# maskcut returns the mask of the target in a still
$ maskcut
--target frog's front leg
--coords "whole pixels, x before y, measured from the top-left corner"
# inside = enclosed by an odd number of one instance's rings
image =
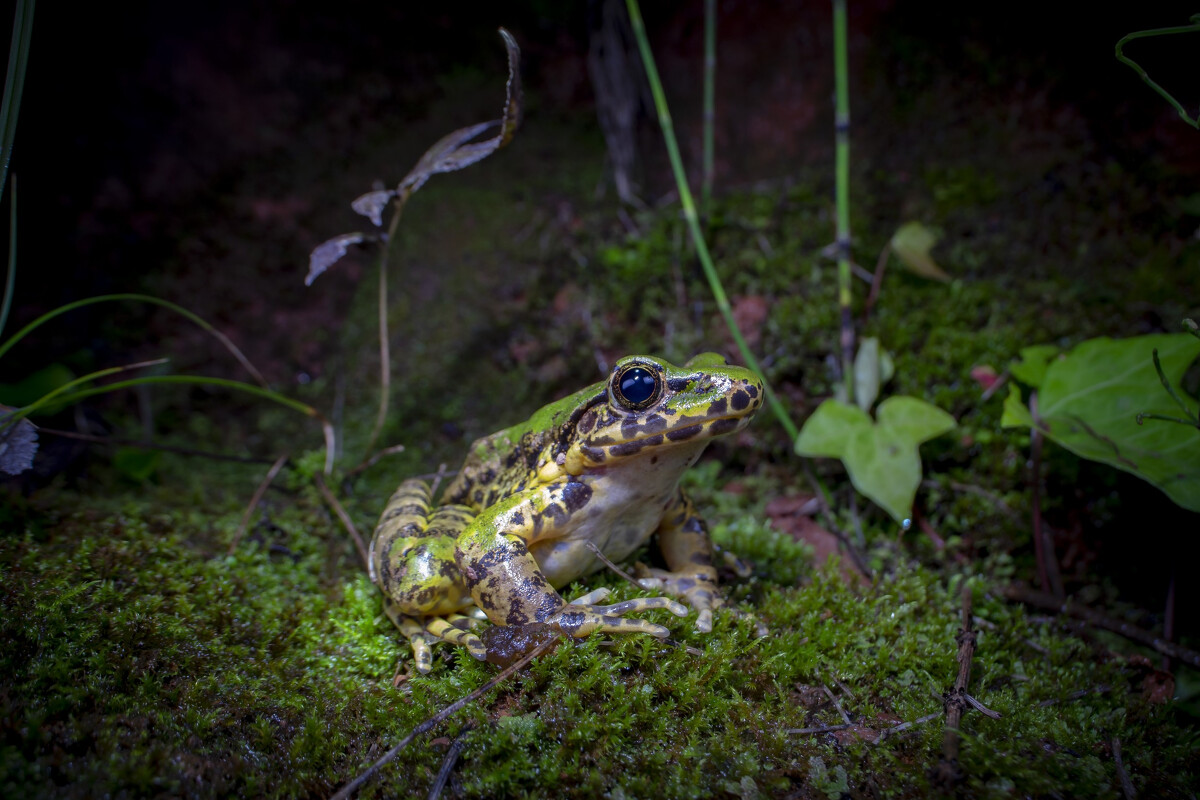
[[[595,632],[637,632],[665,639],[669,634],[668,628],[639,619],[623,618],[623,614],[663,607],[681,616],[688,612],[676,602],[664,597],[642,598],[608,606],[566,602],[548,581],[529,551],[529,544],[565,535],[572,511],[568,497],[573,490],[569,484],[556,482],[517,494],[483,511],[459,538],[455,558],[475,602],[494,624],[509,626],[545,623],[573,637],[583,637]]]
[[[713,611],[724,604],[717,588],[717,573],[712,564],[712,543],[703,520],[698,517],[689,499],[680,491],[674,503],[666,510],[657,532],[659,545],[668,569],[640,569],[638,574],[648,576],[648,580],[641,581],[646,588],[659,588],[668,593],[682,598],[697,611],[696,631],[711,632]]]

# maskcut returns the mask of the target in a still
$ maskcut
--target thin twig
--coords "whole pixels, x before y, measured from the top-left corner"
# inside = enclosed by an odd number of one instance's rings
[[[972,695],[964,693],[964,698],[971,707],[992,719],[1001,719],[1003,715],[985,706]]]
[[[346,800],[377,772],[383,766],[389,762],[416,737],[426,732],[513,675],[558,642],[558,638],[552,638],[540,644],[520,659],[499,673],[485,684],[468,695],[453,703],[418,726],[365,771],[333,795],[330,800]]]
[[[1090,689],[1079,690],[1071,693],[1064,697],[1044,700],[1036,705],[1040,708],[1049,707],[1059,703],[1077,700],[1090,694],[1103,694],[1111,691],[1112,687],[1102,684]]]
[[[634,577],[613,562],[591,541],[586,541],[585,546],[591,550],[596,557],[602,561],[608,568],[640,590],[646,589]]]
[[[930,778],[943,792],[950,793],[960,783],[963,776],[958,761],[960,742],[959,728],[963,713],[970,705],[966,698],[977,635],[972,629],[971,603],[972,599],[970,588],[964,584],[962,591],[962,626],[957,636],[959,671],[953,687],[944,697],[946,724],[942,755]]]
[[[1113,758],[1122,789],[1123,794],[1126,800],[1134,800],[1136,793],[1129,777],[1123,763],[1120,746],[1120,741],[1118,737],[1113,737],[1111,744]]]
[[[468,721],[463,730],[451,744],[444,758],[438,774],[427,796],[427,800],[437,800],[446,784],[453,768],[465,744],[465,737],[474,727],[474,721]]]
[[[868,321],[870,313],[880,291],[883,277],[891,250],[890,240],[880,252],[872,278],[871,287],[865,301],[861,321],[861,325],[865,327]]]
[[[851,723],[794,729],[785,729],[782,733],[789,734],[819,734],[844,730],[853,727]]]
[[[944,712],[939,711],[919,718],[915,720],[898,724],[881,732],[875,743],[878,744],[882,742],[887,738],[915,726],[920,725],[941,717]]]
[[[289,457],[288,452],[280,455],[272,465],[252,496],[251,500],[241,520],[228,549],[228,554],[232,555],[247,529],[251,517],[267,490],[278,474]]]
[[[331,507],[351,536],[363,562],[364,568],[369,570],[369,558],[367,548],[356,527],[343,507],[325,483],[323,475],[317,473],[314,477],[314,482],[326,501]]]
[[[1160,653],[1180,660],[1193,667],[1200,668],[1200,653],[1164,639],[1136,626],[1113,618],[1070,599],[1057,598],[1046,593],[1023,587],[1012,585],[1002,590],[1007,599],[1074,617],[1096,627],[1116,633],[1130,640],[1154,649]]]
[[[402,452],[406,449],[403,444],[398,444],[383,449],[376,452],[370,456],[360,464],[345,473],[345,477],[349,478],[371,467],[381,459],[386,456]]]
[[[852,721],[839,702],[827,685],[822,684],[822,689],[840,715],[847,726],[853,724]]]

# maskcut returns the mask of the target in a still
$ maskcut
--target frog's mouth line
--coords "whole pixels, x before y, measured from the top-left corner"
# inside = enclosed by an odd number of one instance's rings
[[[706,439],[734,432],[750,420],[750,415],[727,415],[704,420],[681,427],[636,438],[613,444],[581,446],[580,451],[594,462],[601,462],[610,458],[622,458],[634,455],[645,448],[676,444],[683,444],[707,433]]]

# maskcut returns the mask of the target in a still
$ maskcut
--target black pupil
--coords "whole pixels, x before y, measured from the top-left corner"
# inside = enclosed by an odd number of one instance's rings
[[[656,380],[654,374],[648,370],[638,367],[627,369],[621,376],[619,387],[621,395],[630,405],[637,406],[647,403],[653,396],[655,392]]]

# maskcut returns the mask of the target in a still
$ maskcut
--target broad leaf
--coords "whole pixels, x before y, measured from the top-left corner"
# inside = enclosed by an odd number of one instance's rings
[[[1031,412],[1022,399],[1020,389],[1014,384],[1010,383],[1008,387],[1008,393],[1005,400],[1001,420],[1001,426],[1006,428],[1023,426],[1032,427],[1034,423]]]
[[[894,234],[890,243],[892,250],[910,271],[921,276],[949,283],[951,277],[941,269],[933,259],[930,251],[937,242],[940,236],[918,221],[911,221],[901,226]]]
[[[900,522],[908,518],[922,474],[918,448],[921,443],[953,429],[956,423],[950,414],[918,398],[898,396],[885,399],[878,407],[878,419],[875,423],[859,407],[828,399],[807,420],[795,444],[796,452],[804,456],[836,457],[842,460],[855,487]]]
[[[1106,463],[1146,479],[1164,491],[1174,502],[1189,510],[1200,511],[1200,431],[1194,427],[1155,420],[1136,423],[1139,412],[1179,416],[1180,409],[1161,384],[1152,362],[1152,351],[1156,349],[1165,375],[1194,413],[1197,400],[1184,396],[1179,383],[1190,364],[1200,355],[1200,340],[1188,334],[1158,334],[1117,340],[1104,337],[1083,342],[1064,357],[1048,364],[1039,392],[1039,426],[1046,436],[1082,457]]]
[[[1020,349],[1020,360],[1013,361],[1009,368],[1010,372],[1016,379],[1033,388],[1040,387],[1050,362],[1062,349],[1054,345],[1035,345]]]

